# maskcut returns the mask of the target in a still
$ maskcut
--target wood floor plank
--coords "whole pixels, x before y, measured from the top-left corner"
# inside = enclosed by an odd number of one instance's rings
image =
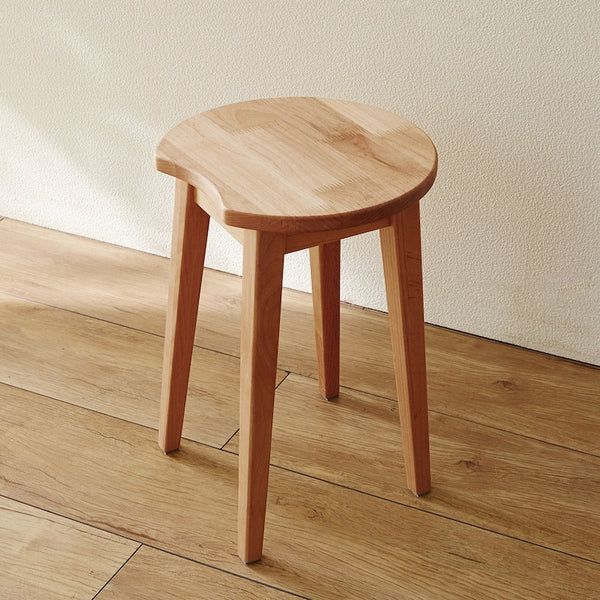
[[[235,455],[187,441],[174,456],[166,457],[157,449],[153,432],[147,428],[5,386],[0,386],[0,450],[1,466],[0,493],[45,508],[168,551],[174,552],[314,599],[361,598],[395,599],[400,598],[510,598],[518,600],[596,598],[600,583],[598,564],[566,555],[280,469],[272,471],[264,560],[247,567],[236,558],[235,507],[237,471]]]
[[[433,410],[552,443],[600,456],[600,368],[582,364],[439,328],[429,328],[427,333],[430,406]]]
[[[168,259],[145,253],[8,219],[0,221],[0,290],[19,296],[154,333],[164,333],[165,314],[168,285]]]
[[[87,600],[93,597],[138,547],[136,543],[0,496],[0,598],[4,600],[62,600],[66,598]]]
[[[172,600],[230,600],[234,598],[242,598],[246,600],[293,600],[297,596],[239,577],[145,546],[144,545],[98,596],[97,600]]]
[[[430,409],[594,454],[600,455],[600,414],[600,369],[431,326],[426,332]],[[168,263],[166,259],[5,219],[0,224],[0,287],[7,292],[158,334],[164,331]],[[394,382],[387,315],[347,305],[342,305],[341,381],[344,386],[395,399]],[[241,282],[239,278],[207,270],[201,298],[196,343],[204,347],[238,356],[239,347]],[[316,378],[311,299],[305,294],[284,289],[279,360],[279,368]]]
[[[280,466],[482,527],[600,562],[600,458],[518,436],[463,420],[433,413],[430,418],[433,489],[429,495],[416,497],[406,488],[397,403],[343,387],[338,398],[330,402],[323,401],[312,380],[292,374],[278,388],[276,399],[271,463]],[[236,435],[225,448],[237,452],[238,439]]]
[[[0,381],[151,427],[157,428],[163,342],[162,338],[0,293],[0,320],[3,324],[0,339]],[[238,428],[239,396],[239,359],[197,347],[194,353],[184,428],[184,436],[218,447],[222,446]],[[277,378],[281,379],[286,375],[280,372]]]

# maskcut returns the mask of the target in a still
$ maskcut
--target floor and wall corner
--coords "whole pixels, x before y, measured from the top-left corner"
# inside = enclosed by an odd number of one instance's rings
[[[509,3],[458,1],[332,1],[211,0],[198,3],[180,0],[168,6],[143,0],[82,3],[72,0],[55,3],[4,0],[0,22],[0,170],[0,215],[165,256],[170,252],[173,183],[154,169],[153,150],[166,131],[189,116],[221,105],[259,97],[318,96],[354,100],[399,113],[431,136],[441,156],[437,181],[422,206],[425,306],[427,322],[590,363],[600,364],[598,302],[600,249],[596,239],[600,225],[598,155],[599,12],[594,1]],[[342,300],[358,305],[386,310],[377,235],[351,239],[343,247]],[[216,227],[211,232],[207,258],[208,267],[240,274],[242,256],[237,243]],[[286,264],[285,286],[307,291],[310,279],[305,255],[291,255]]]

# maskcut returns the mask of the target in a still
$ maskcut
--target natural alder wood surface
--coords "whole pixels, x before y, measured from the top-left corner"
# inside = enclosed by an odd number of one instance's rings
[[[429,447],[427,392],[424,329],[423,289],[421,259],[420,217],[419,204],[414,204],[392,218],[391,226],[379,230],[381,242],[395,374],[408,486],[415,494],[420,495],[429,492],[431,485]]]
[[[600,454],[600,415],[597,411],[600,382],[600,369],[438,327],[426,326],[429,406],[432,410],[586,452]],[[5,219],[0,224],[0,281],[6,292],[117,324],[163,336],[168,282],[168,259]],[[341,382],[344,386],[395,399],[395,385],[387,315],[342,303],[341,310]],[[197,346],[239,357],[241,278],[206,269],[198,319],[196,342]],[[316,378],[317,371],[310,296],[284,289],[282,304],[279,368]],[[40,346],[58,339],[58,333],[34,337],[32,349],[40,352],[37,364],[43,366],[46,357]],[[214,355],[195,349],[203,357],[192,370],[200,375],[198,383],[208,381],[204,373],[205,361]],[[87,337],[110,335],[119,329],[94,327]],[[62,322],[76,332],[88,320]],[[189,397],[187,428],[192,426],[190,416],[197,393]],[[151,341],[149,336],[134,337],[140,350]],[[47,324],[36,319],[37,327],[52,326],[52,316],[48,315]],[[160,369],[161,340],[156,343],[159,375]],[[360,331],[360,352],[356,347],[356,331]],[[232,383],[231,396],[237,395],[237,381]],[[208,395],[212,396],[218,390],[213,381]],[[20,319],[16,313],[8,322],[15,323]],[[23,330],[22,335],[32,336],[32,331]],[[118,339],[129,339],[124,332]]]
[[[67,598],[92,598],[113,575],[138,547],[138,543],[0,496],[0,599],[5,600],[63,600]]]
[[[216,448],[184,441],[180,453],[166,459],[155,445],[156,419],[168,260],[4,219],[0,223],[0,290],[14,296],[3,295],[0,374],[0,394],[0,495],[40,508],[30,518],[47,523],[61,514],[68,527],[88,526],[145,546],[124,567],[98,596],[103,599],[113,584],[124,599],[135,582],[135,593],[155,597],[167,586],[174,598],[191,598],[183,576],[198,584],[195,597],[220,597],[194,568],[179,570],[172,562],[200,560],[220,570],[228,597],[269,597],[271,588],[249,588],[237,575],[267,581],[307,598],[520,598],[529,600],[567,598],[596,600],[600,582],[599,397],[600,369],[435,327],[427,327],[432,463],[436,476],[431,494],[418,499],[404,488],[397,411],[395,396],[386,315],[342,305],[342,382],[351,382],[333,402],[322,402],[315,381],[300,375],[316,376],[310,295],[284,290],[280,363],[293,371],[277,389],[272,464],[270,506],[266,529],[269,552],[265,565],[242,566],[236,556],[236,458],[216,449],[237,422],[237,381],[225,389],[222,383],[238,370],[240,278],[210,271],[205,272],[203,333],[196,342],[216,352],[196,347],[186,425],[190,437]],[[179,556],[164,560],[164,572],[145,582],[137,577],[155,563],[145,559],[160,548]],[[18,599],[5,570],[0,568],[0,592]],[[49,543],[60,546],[62,535],[54,526],[41,526]],[[66,562],[58,569],[66,598],[79,576],[61,577]],[[53,574],[41,570],[37,584],[52,587]],[[20,542],[30,528],[11,518]],[[103,370],[112,352],[123,368]],[[224,450],[236,451],[237,435]],[[91,564],[85,550],[78,564]],[[42,397],[18,388],[28,388],[50,397]],[[356,352],[357,337],[364,352]]]
[[[339,392],[340,336],[340,240],[310,248],[310,260],[312,287],[313,310],[315,331],[319,389],[322,396],[327,399],[331,399],[337,396]]]
[[[275,374],[277,361],[284,253],[310,247],[317,295],[315,306],[317,354],[321,392],[327,397],[336,396],[339,382],[339,241],[349,235],[381,229],[398,396],[403,433],[408,486],[418,495],[430,490],[422,287],[421,281],[419,201],[434,183],[437,167],[437,151],[425,133],[399,116],[356,102],[314,98],[275,98],[243,102],[210,110],[183,121],[164,136],[156,149],[156,167],[177,179],[176,203],[159,435],[159,445],[167,452],[179,446],[202,270],[210,215],[243,244],[244,262],[242,306],[239,509],[239,555],[246,564],[261,558],[266,502]],[[338,283],[333,288],[321,279],[333,276]],[[202,220],[193,208],[194,201],[201,208]],[[313,246],[320,246],[316,260]]]
[[[105,530],[261,582],[313,599],[369,598],[396,599],[400,597],[447,599],[452,598],[593,599],[600,584],[598,564],[466,524],[282,469],[271,472],[271,505],[266,517],[270,550],[260,562],[248,568],[237,559],[234,527],[237,456],[189,441],[167,459],[156,446],[154,431],[121,420],[1,385],[0,417],[2,421],[0,493]],[[7,448],[19,447],[19,454],[9,454]],[[60,435],[49,437],[48,431],[60,431]]]
[[[284,233],[323,231],[355,226],[393,215],[424,195],[432,185],[437,167],[437,153],[429,138],[417,127],[399,116],[377,108],[347,101],[313,98],[273,98],[239,103],[210,110],[190,118],[176,126],[163,137],[156,151],[156,163],[158,170],[190,183],[202,193],[201,205],[216,220],[228,226]]]
[[[246,230],[244,245],[241,348],[240,403],[240,437],[238,503],[238,551],[241,559],[247,563],[259,560],[262,554],[263,536],[268,487],[273,409],[275,392],[284,259],[284,245],[282,237],[268,233]]]
[[[162,377],[161,402],[159,420],[159,446],[166,452],[176,450],[180,445],[193,349],[198,308],[210,218],[196,203],[196,192],[193,187],[177,179],[171,257],[169,290]]]

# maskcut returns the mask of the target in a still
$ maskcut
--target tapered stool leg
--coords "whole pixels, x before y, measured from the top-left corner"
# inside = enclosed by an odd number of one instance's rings
[[[260,559],[262,552],[268,482],[279,334],[284,256],[284,240],[282,236],[247,230],[244,234],[244,253],[242,291],[241,370],[238,517],[238,550],[240,558],[247,563]]]
[[[170,277],[163,363],[163,369],[159,429],[159,445],[165,453],[178,449],[180,443],[188,384],[202,276],[210,217],[195,202],[195,188],[177,179],[170,271]]]
[[[392,218],[391,226],[380,230],[382,251],[398,399],[408,486],[415,494],[422,495],[431,489],[430,470],[424,330],[419,203],[415,203]]]
[[[320,394],[327,399],[331,399],[339,395],[340,314],[340,240],[310,248],[310,263],[311,267],[313,307]]]

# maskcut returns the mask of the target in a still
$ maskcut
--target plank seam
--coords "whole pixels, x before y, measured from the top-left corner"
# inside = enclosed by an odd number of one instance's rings
[[[130,561],[138,552],[142,546],[142,544],[138,542],[138,546],[132,553],[107,581],[105,583],[92,598],[91,600],[95,600],[99,595],[111,582]]]
[[[143,547],[149,548],[195,564],[215,570],[224,574],[229,575],[278,591],[285,593],[293,597],[303,600],[314,600],[311,598],[291,591],[250,577],[239,573],[228,571],[228,570],[172,551],[153,544],[142,542],[134,538],[115,532],[110,529],[100,527],[58,512],[44,508],[39,507],[31,503],[22,501],[0,493],[0,498],[4,498],[47,513],[85,526],[95,530],[110,534],[110,535],[137,543],[138,547],[134,550],[130,556],[90,600],[95,600],[98,596],[116,576]]]

